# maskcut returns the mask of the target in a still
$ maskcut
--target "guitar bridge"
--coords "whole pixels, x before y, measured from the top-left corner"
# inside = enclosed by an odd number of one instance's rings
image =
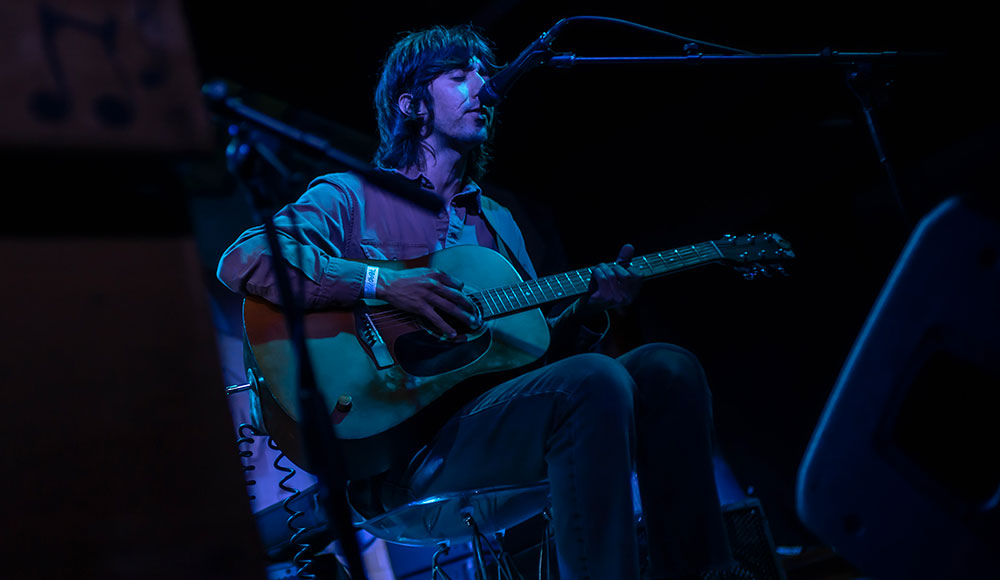
[[[395,362],[379,332],[371,318],[369,309],[362,307],[356,310],[356,320],[358,331],[358,336],[362,344],[372,359],[379,371],[393,366]]]

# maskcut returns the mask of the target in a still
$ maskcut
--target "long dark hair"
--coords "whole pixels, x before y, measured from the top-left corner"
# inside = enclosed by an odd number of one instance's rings
[[[374,98],[380,143],[374,159],[375,165],[385,169],[410,167],[420,159],[420,144],[423,127],[433,121],[433,104],[429,89],[430,82],[439,75],[451,70],[468,67],[472,58],[478,59],[483,65],[486,74],[493,75],[497,69],[492,43],[470,25],[461,25],[453,27],[435,26],[407,34],[393,45],[384,60]],[[487,139],[470,153],[466,168],[466,175],[475,181],[482,178],[491,155],[494,118],[489,119]],[[405,93],[413,94],[412,105],[409,114],[402,113],[397,105],[399,97]],[[428,114],[425,119],[415,114],[421,102],[427,104]]]

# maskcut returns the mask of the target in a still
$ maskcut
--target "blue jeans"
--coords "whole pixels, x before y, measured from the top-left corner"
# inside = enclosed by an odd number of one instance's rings
[[[525,484],[547,479],[550,484],[555,542],[561,580],[639,579],[639,562],[631,477],[636,470],[649,545],[649,578],[680,577],[732,562],[715,484],[712,456],[713,431],[710,393],[700,362],[688,351],[670,344],[649,344],[615,358],[597,354],[576,355],[551,364],[494,387],[462,408],[412,460],[406,469],[390,476],[386,491],[406,501],[446,492],[510,484]]]

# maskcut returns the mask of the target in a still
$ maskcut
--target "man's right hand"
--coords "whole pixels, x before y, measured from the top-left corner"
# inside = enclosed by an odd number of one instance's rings
[[[455,339],[459,332],[445,320],[445,316],[462,322],[473,328],[478,328],[482,323],[478,309],[472,301],[461,291],[465,284],[446,273],[432,268],[420,268],[397,270],[383,268],[380,272],[375,296],[402,310],[416,314],[424,318],[437,332],[450,339]]]

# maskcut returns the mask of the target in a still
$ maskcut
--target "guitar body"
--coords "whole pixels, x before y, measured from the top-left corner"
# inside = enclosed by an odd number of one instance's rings
[[[337,435],[344,447],[350,478],[366,477],[386,469],[391,458],[379,452],[390,447],[384,439],[405,437],[405,429],[414,417],[461,382],[475,376],[522,367],[539,359],[549,347],[549,330],[543,314],[536,308],[486,320],[481,329],[461,336],[459,341],[443,341],[426,330],[419,320],[380,301],[367,300],[355,309],[308,312],[304,317],[306,341],[318,388],[332,412],[341,396],[350,396],[351,408],[346,414],[335,414]],[[244,320],[251,380],[263,426],[293,463],[308,470],[308,463],[300,440],[296,362],[283,311],[260,298],[248,297],[244,303]],[[448,273],[465,283],[465,293],[523,282],[513,266],[501,255],[486,248],[471,245],[450,247],[419,259],[397,262],[370,262],[382,268],[397,269],[431,267]]]

